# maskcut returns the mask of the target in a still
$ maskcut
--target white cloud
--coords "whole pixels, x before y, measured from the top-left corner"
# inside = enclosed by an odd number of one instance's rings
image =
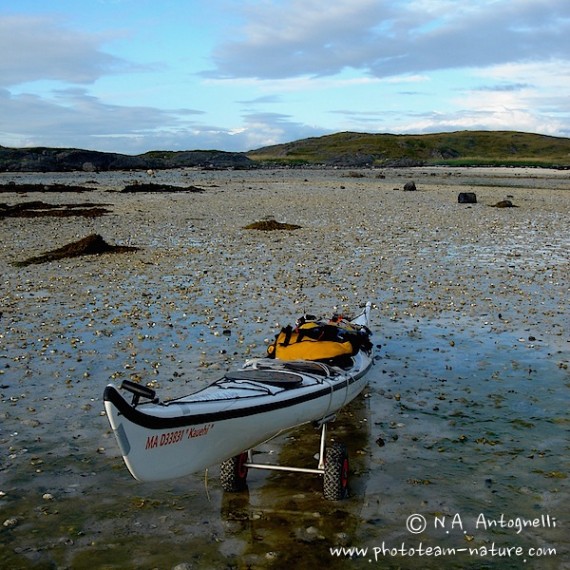
[[[429,132],[464,129],[515,130],[547,134],[555,136],[567,136],[570,132],[568,125],[570,117],[570,109],[567,94],[570,90],[570,61],[551,61],[539,63],[508,63],[473,71],[473,76],[482,80],[480,87],[460,90],[458,94],[449,100],[449,108],[446,113],[427,113],[406,119],[395,129],[401,132]]]
[[[109,104],[91,95],[84,88],[71,88],[56,91],[51,99],[30,94],[12,95],[7,89],[0,89],[0,115],[3,119],[0,129],[0,139],[3,145],[18,147],[42,146],[73,147],[136,154],[152,149],[165,149],[176,150],[214,148],[237,151],[244,151],[289,140],[325,134],[325,129],[313,128],[296,121],[286,114],[274,113],[248,113],[243,116],[241,125],[237,127],[225,127],[203,123],[197,120],[203,116],[201,112],[190,109],[162,110],[157,108],[133,106],[129,107]]]
[[[253,149],[280,143],[287,141],[295,140],[327,134],[329,131],[325,129],[316,127],[312,127],[303,123],[294,121],[293,118],[285,114],[275,113],[251,113],[243,116],[245,128],[241,134],[244,140],[244,149]]]
[[[570,3],[566,0],[499,0],[475,3],[430,1],[342,0],[332,3],[327,0],[295,1],[283,3],[278,1],[250,4],[243,10],[248,22],[214,51],[215,69],[211,74],[220,77],[250,77],[270,79],[310,75],[315,76],[334,75],[347,68],[359,69],[378,77],[422,73],[432,70],[467,67],[483,67],[511,61],[533,61],[554,57],[568,57],[568,39],[570,31]]]
[[[566,89],[566,93],[570,85],[570,59],[553,59],[537,62],[510,62],[498,65],[492,66],[484,70],[474,71],[474,75],[487,78],[490,77],[500,81],[508,81],[514,83],[519,83],[530,82],[538,87],[545,87],[551,89]]]
[[[53,18],[42,16],[16,15],[5,15],[0,18],[0,85],[11,86],[39,80],[53,80],[78,84],[92,83],[103,75],[134,68],[134,65],[101,50],[101,44],[110,38],[106,36],[85,33],[65,28]]]
[[[127,140],[141,136],[156,137],[160,134],[185,131],[191,123],[189,118],[201,114],[188,108],[168,111],[150,107],[122,106],[106,103],[89,94],[84,89],[74,88],[56,91],[53,98],[48,98],[30,94],[13,95],[6,89],[0,89],[0,114],[3,118],[0,128],[3,144],[15,146],[79,146],[78,140],[84,148],[100,148],[104,146],[106,150],[117,150],[119,138]]]
[[[244,12],[248,20],[243,30],[238,30],[233,39],[220,45],[213,54],[217,69],[214,75],[221,77],[240,77],[279,78],[303,75],[332,75],[364,57],[368,41],[372,39],[367,27],[381,18],[382,13],[389,13],[388,4],[372,0],[338,0],[331,2],[320,0],[294,0],[286,3],[273,2],[247,3]]]
[[[525,109],[515,109],[495,106],[485,108],[465,110],[444,115],[435,113],[424,117],[416,117],[404,121],[394,129],[395,132],[406,133],[426,133],[462,130],[513,130],[513,125],[517,125],[515,131],[530,132],[561,136],[560,124],[555,121],[546,121],[542,118]]]

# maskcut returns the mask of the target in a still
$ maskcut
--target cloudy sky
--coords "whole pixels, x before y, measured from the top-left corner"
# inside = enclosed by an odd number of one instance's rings
[[[414,133],[485,129],[517,130],[570,137],[570,0],[160,0],[0,0],[0,145],[76,147],[133,154],[155,149],[215,149],[239,151],[340,131]]]

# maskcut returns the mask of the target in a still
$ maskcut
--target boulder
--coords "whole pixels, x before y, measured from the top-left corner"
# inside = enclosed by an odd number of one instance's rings
[[[463,204],[473,204],[477,203],[476,193],[472,192],[461,192],[458,196],[458,203]]]
[[[416,191],[417,189],[415,183],[416,182],[411,181],[409,182],[407,182],[404,186],[404,191]]]

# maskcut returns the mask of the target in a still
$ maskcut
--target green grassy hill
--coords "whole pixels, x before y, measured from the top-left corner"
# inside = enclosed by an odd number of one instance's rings
[[[315,138],[309,138],[289,143],[271,146],[249,152],[246,156],[258,163],[301,164],[321,164],[343,166],[379,166],[446,165],[466,166],[473,165],[503,165],[561,167],[570,167],[570,139],[529,133],[504,131],[462,131],[458,132],[416,135],[372,134],[346,132]]]

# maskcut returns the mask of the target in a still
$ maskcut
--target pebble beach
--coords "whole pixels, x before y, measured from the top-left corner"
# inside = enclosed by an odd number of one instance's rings
[[[158,172],[0,173],[0,184],[14,184],[14,190],[0,193],[0,202],[11,205],[39,200],[52,204],[87,203],[110,210],[105,215],[0,219],[0,567],[13,569],[52,568],[159,569],[374,568],[570,569],[569,505],[570,217],[570,172],[530,168],[424,168],[384,170],[294,169],[220,171],[185,169]],[[279,330],[307,311],[315,315],[354,314],[370,299],[376,358],[365,392],[339,414],[328,434],[347,444],[351,460],[350,497],[342,502],[324,502],[319,476],[251,471],[247,493],[223,493],[217,465],[206,472],[164,483],[138,483],[127,472],[103,410],[104,386],[130,379],[155,388],[163,401],[202,388],[251,357],[262,356]],[[307,425],[264,444],[258,451],[268,461],[314,466],[319,432]],[[128,252],[77,257],[21,267],[17,263],[91,235],[100,234],[109,244],[139,248]],[[86,192],[28,193],[17,191],[21,183],[81,185]],[[125,185],[149,183],[179,186],[181,191],[122,193]],[[261,231],[244,227],[264,219],[301,226],[294,230]],[[475,192],[477,204],[458,204],[459,192]],[[412,180],[417,190],[403,191]],[[495,207],[507,199],[513,207]]]

